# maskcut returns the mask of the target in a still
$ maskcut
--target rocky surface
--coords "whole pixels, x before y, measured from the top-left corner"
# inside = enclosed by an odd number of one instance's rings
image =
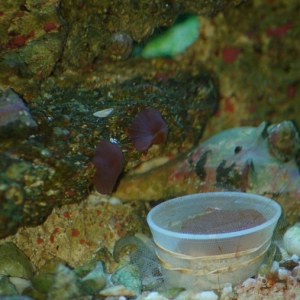
[[[214,112],[217,102],[217,89],[210,72],[204,72],[198,75],[193,75],[188,72],[178,72],[165,81],[155,78],[148,80],[142,77],[138,78],[135,75],[119,84],[117,88],[113,85],[88,89],[60,87],[50,79],[42,86],[43,92],[35,101],[28,104],[25,112],[35,126],[27,126],[29,130],[10,130],[11,126],[18,127],[15,123],[6,122],[0,123],[1,130],[10,134],[1,139],[0,146],[2,188],[0,192],[2,200],[1,207],[2,226],[0,237],[10,235],[18,225],[36,225],[41,223],[51,211],[53,207],[82,200],[88,195],[92,177],[95,172],[91,161],[95,153],[95,148],[99,141],[103,138],[118,145],[124,153],[123,171],[129,169],[140,161],[163,155],[175,155],[196,142],[199,138],[206,120]],[[138,111],[146,107],[155,107],[160,111],[170,131],[166,143],[154,147],[145,155],[135,150],[129,136],[129,129]],[[12,101],[5,101],[13,98],[23,104],[21,97],[11,90],[3,94],[1,99],[0,114],[4,118],[20,116],[20,108]],[[93,113],[106,108],[112,108],[113,112],[105,118],[94,117]],[[147,70],[144,75],[153,71],[150,62],[142,61]]]
[[[299,12],[298,1],[266,1],[256,0],[247,2],[240,6],[225,13],[221,13],[212,19],[199,17],[200,27],[200,38],[187,50],[192,57],[196,56],[200,60],[208,67],[214,70],[219,77],[221,99],[219,109],[215,116],[211,118],[204,133],[203,139],[228,128],[243,126],[258,126],[263,120],[272,123],[277,123],[287,120],[293,120],[299,129],[300,98],[299,73],[300,58],[299,54],[300,50],[298,41],[300,34],[299,22],[295,22],[296,16]]]
[[[21,277],[27,279],[31,278],[34,270],[33,266],[24,253],[11,242],[7,242],[0,245],[0,261],[1,271],[0,269],[1,274],[13,277]]]
[[[94,0],[87,2],[79,0],[74,1],[68,0],[47,0],[39,1],[10,0],[0,2],[0,18],[1,22],[0,29],[0,67],[3,71],[0,76],[0,85],[1,89],[13,88],[27,99],[33,100],[39,93],[39,84],[54,71],[59,73],[71,69],[76,72],[85,72],[92,69],[94,64],[102,65],[110,61],[116,61],[125,59],[130,55],[133,42],[139,42],[144,41],[153,33],[154,29],[160,26],[171,26],[180,13],[189,12],[210,15],[226,8],[231,7],[241,2],[241,0],[224,0],[216,2],[198,1],[170,1],[162,0],[154,2],[145,0],[139,1],[100,1]]]
[[[147,242],[130,263],[128,257],[117,264],[113,259],[111,251],[104,247],[99,250],[91,245],[80,249],[79,245],[73,244],[81,254],[73,258],[66,255],[65,260],[60,258],[66,250],[66,232],[56,230],[55,237],[50,237],[55,243],[56,252],[49,255],[42,251],[37,251],[36,255],[32,257],[37,265],[37,269],[33,272],[32,266],[20,249],[10,242],[4,242],[0,245],[1,253],[0,259],[5,266],[0,279],[0,299],[32,299],[41,300],[47,298],[65,300],[77,298],[84,299],[113,299],[121,297],[128,297],[141,300],[145,299],[160,300],[207,299],[224,300],[236,298],[241,300],[246,298],[253,299],[296,299],[300,292],[299,283],[299,256],[287,254],[286,250],[279,245],[276,251],[268,251],[268,258],[256,275],[235,286],[228,282],[217,291],[209,290],[204,291],[199,288],[188,290],[178,287],[166,287],[163,283],[161,273],[151,273],[143,267],[150,257],[150,253],[155,256],[154,248]],[[51,218],[59,219],[58,213],[65,212],[65,217],[60,219],[60,225],[67,226],[77,218],[73,205],[55,212]],[[19,238],[27,236],[27,240],[34,239],[39,235],[41,231],[27,230],[19,230]],[[27,246],[21,240],[15,239],[21,249],[28,250]],[[82,212],[86,217],[91,218],[92,214],[81,205]],[[29,278],[24,280],[24,271],[20,268],[20,264],[26,268]],[[159,289],[153,288],[154,283],[159,283]],[[66,218],[66,211],[70,214],[70,218]],[[58,243],[62,236],[64,243]],[[112,214],[116,214],[116,210],[111,210]],[[51,247],[46,239],[44,243]],[[148,267],[153,265],[148,260]],[[93,207],[99,209],[99,204]],[[35,260],[40,256],[41,261]],[[72,234],[75,241],[76,234]],[[95,230],[95,234],[100,232]],[[87,237],[84,232],[83,236]]]
[[[130,1],[130,6],[126,7],[116,1],[90,1],[91,6],[77,0],[73,7],[70,1],[44,1],[37,4],[33,1],[5,1],[0,4],[1,35],[0,56],[0,73],[1,97],[8,87],[18,93],[19,100],[27,109],[22,108],[38,126],[31,126],[19,136],[15,133],[9,138],[1,139],[1,154],[0,167],[1,191],[1,236],[12,234],[21,225],[34,225],[43,222],[54,206],[78,201],[85,198],[91,187],[91,178],[95,171],[90,163],[96,145],[101,138],[116,139],[125,149],[124,169],[129,169],[139,162],[153,157],[169,155],[172,147],[171,156],[189,147],[199,139],[206,120],[214,110],[216,103],[216,76],[219,81],[221,99],[218,111],[206,127],[205,137],[229,128],[245,125],[257,126],[264,120],[277,123],[291,118],[299,128],[299,101],[299,25],[295,22],[299,12],[297,1],[247,1],[225,13],[220,13],[212,19],[200,17],[199,39],[183,53],[171,58],[155,58],[147,60],[136,57],[128,57],[132,45],[140,41],[144,43],[155,27],[162,25],[170,26],[180,12],[210,13],[241,1],[223,1],[213,2],[185,1],[162,1],[150,4],[146,1]],[[126,130],[136,112],[150,102],[162,111],[171,128],[166,147],[152,147],[146,156],[134,151],[129,147]],[[188,103],[195,98],[202,103],[201,110],[187,108],[183,114],[170,110],[179,99]],[[92,113],[107,108],[114,108],[115,113],[103,119],[92,118]],[[203,68],[203,64],[214,71],[215,76]],[[139,102],[136,107],[131,99]],[[187,117],[182,125],[182,116]],[[128,119],[124,112],[130,114]],[[103,32],[97,29],[104,27]],[[142,10],[147,14],[139,14]]]
[[[52,213],[42,225],[30,228],[28,227],[20,228],[16,235],[8,237],[0,242],[12,242],[24,252],[30,260],[38,269],[45,264],[46,261],[56,258],[67,263],[70,267],[77,267],[85,264],[94,259],[99,259],[105,261],[107,269],[113,260],[111,253],[115,243],[120,237],[141,233],[149,235],[149,229],[146,223],[146,218],[147,210],[143,203],[139,203],[121,204],[119,200],[116,204],[111,204],[107,202],[107,198],[98,194],[92,194],[87,200],[77,204],[65,205],[60,208],[55,208]]]
[[[67,34],[67,24],[61,16],[59,12],[59,5],[60,1],[54,0],[35,1],[13,0],[2,1],[0,5],[0,42],[0,85],[1,89],[13,88],[20,93],[24,94],[26,98],[30,98],[34,95],[38,94],[39,87],[41,82],[50,75],[54,68],[55,64],[59,59],[63,52],[63,48]]]

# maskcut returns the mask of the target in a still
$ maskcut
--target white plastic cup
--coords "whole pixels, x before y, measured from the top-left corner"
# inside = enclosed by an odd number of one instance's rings
[[[153,208],[146,217],[156,245],[156,254],[162,266],[162,272],[168,285],[187,288],[199,287],[205,289],[220,289],[228,282],[234,285],[240,283],[249,277],[255,275],[262,262],[270,244],[274,229],[281,214],[281,207],[277,202],[262,196],[238,192],[219,192],[215,193],[206,193],[190,195],[177,198],[164,202]],[[249,209],[254,210],[263,215],[266,221],[259,225],[243,230],[212,234],[194,234],[181,232],[176,228],[176,224],[180,224],[185,220],[202,213],[210,208],[232,210],[242,210]]]

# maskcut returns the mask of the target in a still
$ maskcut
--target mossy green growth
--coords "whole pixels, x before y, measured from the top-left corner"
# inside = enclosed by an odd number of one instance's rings
[[[42,274],[37,274],[31,279],[32,285],[38,292],[45,294],[50,290],[51,286],[53,283],[55,277],[54,274],[40,273]]]
[[[12,296],[14,295],[18,295],[18,293],[15,287],[9,280],[8,276],[2,276],[0,279],[0,295],[8,295]]]
[[[144,58],[150,58],[160,56],[164,56],[171,57],[184,51],[188,47],[197,39],[199,35],[198,30],[199,26],[198,17],[194,15],[189,17],[185,20],[179,23],[174,25],[166,31],[163,34],[152,40],[145,46],[141,53]]]
[[[21,277],[27,279],[32,278],[33,271],[33,267],[31,263],[24,253],[11,242],[7,242],[0,245],[0,274],[16,277]]]

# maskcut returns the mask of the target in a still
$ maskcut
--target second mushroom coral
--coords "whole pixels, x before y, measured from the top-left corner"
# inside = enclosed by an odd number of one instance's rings
[[[95,166],[97,170],[94,176],[93,183],[99,193],[103,194],[107,194],[111,193],[122,170],[122,163],[123,155],[121,150],[118,146],[107,141],[103,139],[99,143],[96,148],[95,155],[92,161]]]
[[[154,144],[160,144],[166,142],[168,132],[168,128],[159,110],[155,108],[144,108],[138,112],[136,116],[133,121],[130,131],[130,137],[133,144],[136,149],[137,150],[142,152],[147,150]]]

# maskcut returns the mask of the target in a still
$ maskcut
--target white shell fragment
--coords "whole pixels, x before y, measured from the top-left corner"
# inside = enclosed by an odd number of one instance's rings
[[[31,286],[31,284],[30,280],[25,279],[20,277],[9,277],[9,281],[14,285],[19,294],[22,294],[24,290],[30,286]]]
[[[206,291],[198,292],[191,290],[187,290],[182,292],[173,300],[192,300],[190,299],[197,300],[218,300],[218,295],[217,295],[212,291]]]
[[[234,298],[230,296],[234,295],[233,294],[233,289],[231,284],[230,283],[226,283],[223,288],[222,292],[221,293],[220,300],[224,300]]]
[[[157,292],[144,292],[136,299],[139,300],[167,300],[169,299],[161,295]]]
[[[104,118],[110,115],[114,110],[113,108],[107,108],[109,109],[104,109],[96,112],[92,114],[94,115],[93,116],[100,118]]]
[[[113,297],[121,296],[132,297],[136,297],[136,293],[132,290],[128,289],[123,285],[114,285],[116,286],[112,286],[100,291],[99,294],[99,295],[108,297],[109,296],[115,296]]]
[[[199,300],[218,300],[218,296],[212,291],[203,291],[201,292],[196,295],[196,299]]]
[[[296,223],[296,224],[288,229],[285,233],[283,239],[283,245],[287,252],[291,254],[295,254],[299,256],[300,256],[300,223]]]

